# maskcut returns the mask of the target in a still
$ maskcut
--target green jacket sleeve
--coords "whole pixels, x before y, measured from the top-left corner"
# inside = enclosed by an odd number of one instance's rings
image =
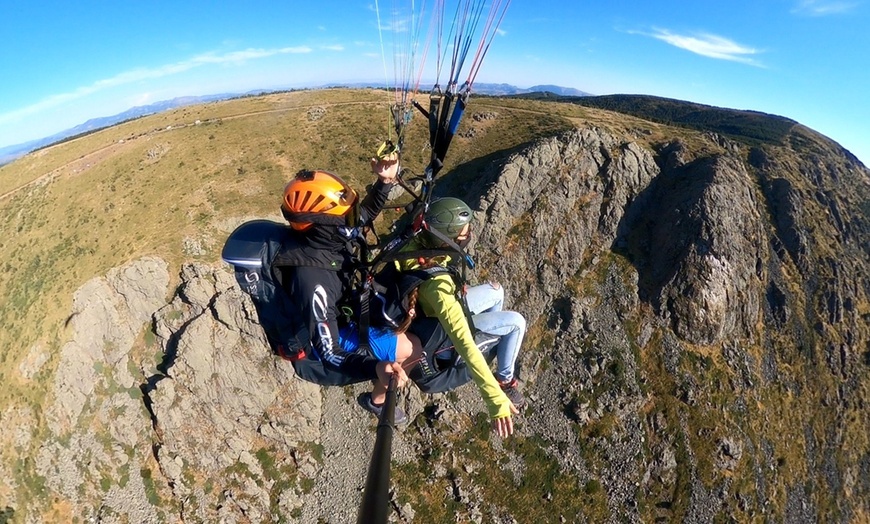
[[[439,275],[428,280],[419,286],[418,303],[426,315],[438,319],[453,343],[455,348],[465,361],[471,376],[480,391],[491,418],[500,418],[510,416],[510,401],[500,387],[482,354],[477,347],[461,304],[455,295],[455,285],[450,275]]]

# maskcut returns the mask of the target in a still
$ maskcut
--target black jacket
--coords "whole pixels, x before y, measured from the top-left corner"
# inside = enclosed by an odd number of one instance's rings
[[[294,362],[295,371],[303,379],[323,385],[343,385],[377,378],[375,369],[379,360],[364,350],[351,353],[343,350],[339,344],[339,316],[338,305],[350,292],[349,286],[356,267],[354,241],[361,237],[361,228],[369,226],[382,209],[391,187],[379,181],[372,185],[360,206],[359,223],[352,227],[315,225],[304,232],[296,232],[277,255],[272,264],[273,272],[299,311],[301,317],[308,330],[308,345],[305,358]]]

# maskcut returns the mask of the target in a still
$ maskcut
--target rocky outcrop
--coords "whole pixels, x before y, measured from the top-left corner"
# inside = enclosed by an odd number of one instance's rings
[[[36,472],[45,480],[45,487],[68,502],[69,517],[86,515],[94,518],[106,514],[120,514],[139,522],[157,522],[158,509],[149,502],[146,485],[138,471],[148,461],[150,444],[138,378],[134,374],[137,364],[130,352],[156,309],[165,303],[169,282],[168,266],[158,258],[145,258],[109,272],[105,277],[95,278],[80,288],[74,296],[72,313],[68,321],[73,333],[72,340],[61,348],[60,363],[54,379],[54,402],[46,406],[45,416],[51,436],[40,447],[35,459]],[[38,512],[32,512],[31,519],[38,521]]]
[[[229,521],[266,521],[276,505],[285,505],[288,514],[300,505],[293,480],[313,475],[313,458],[285,453],[281,461],[268,461],[269,472],[256,454],[262,449],[292,449],[319,439],[320,390],[295,378],[290,367],[274,359],[257,324],[253,308],[227,271],[198,265],[185,265],[180,276],[181,284],[168,304],[164,301],[170,281],[165,261],[145,258],[85,284],[76,295],[70,323],[75,336],[63,349],[61,364],[55,379],[56,396],[47,416],[53,436],[42,447],[36,461],[39,474],[46,478],[47,487],[68,500],[70,515],[89,516],[102,522]],[[157,348],[162,356],[156,364],[134,344],[144,329],[155,337],[148,346]],[[251,479],[271,476],[271,481],[264,485]],[[276,501],[269,499],[277,484]]]
[[[528,298],[529,311],[540,312],[560,297],[566,283],[588,264],[589,248],[612,244],[617,252],[625,254],[638,269],[640,293],[685,341],[707,345],[736,336],[750,336],[760,308],[759,280],[766,244],[760,218],[761,205],[750,176],[739,160],[732,157],[708,158],[660,172],[652,153],[608,134],[580,130],[541,143],[508,164],[499,175],[499,183],[479,204],[485,214],[480,243],[499,247],[482,255],[484,267],[505,280],[518,269],[537,275],[537,280],[514,292]],[[528,252],[544,255],[529,259]]]
[[[804,433],[808,448],[823,447],[856,463],[867,461],[866,441],[821,426],[841,427],[853,413],[866,417],[866,363],[858,364],[870,338],[866,313],[861,317],[857,305],[868,300],[867,223],[868,173],[834,148],[808,158],[775,148],[747,151],[730,142],[725,153],[692,159],[682,142],[672,142],[653,152],[597,130],[579,130],[541,142],[511,158],[486,180],[491,188],[479,201],[482,223],[477,249],[487,277],[506,282],[515,305],[543,330],[556,330],[555,340],[543,335],[543,353],[526,360],[526,375],[534,380],[546,402],[563,405],[568,418],[597,433],[602,427],[613,434],[592,439],[603,462],[611,515],[630,520],[640,518],[617,494],[633,494],[648,501],[662,497],[652,514],[687,521],[706,521],[716,513],[755,515],[771,511],[767,501],[741,492],[736,506],[721,495],[735,488],[727,477],[755,463],[756,487],[789,482],[788,498],[777,511],[804,522],[802,515],[852,515],[867,511],[864,503],[844,502],[844,496],[803,497],[798,486],[826,486],[825,490],[841,491],[844,479],[856,476],[860,467],[835,468],[801,453],[792,458],[807,475],[766,481],[763,463],[777,472],[789,454],[786,433]],[[781,435],[756,428],[754,418],[765,421],[797,414],[774,391],[782,387],[803,396],[801,412],[810,420],[821,406],[810,399],[822,396],[826,423],[779,423]],[[534,417],[556,449],[589,448],[558,420],[538,411]],[[743,424],[723,421],[699,429],[697,416],[727,398],[726,413],[749,417]],[[646,437],[647,444],[634,452],[643,462],[616,459]],[[575,458],[567,461],[583,478],[590,476],[590,465]],[[719,443],[708,450],[719,470],[708,469],[704,451],[710,438]],[[606,282],[627,282],[620,293],[609,293]],[[722,369],[735,376],[720,384]],[[761,401],[761,410],[747,407]],[[631,486],[642,486],[643,497]]]
[[[499,172],[489,175],[497,177],[491,189],[475,205],[483,211],[479,219],[480,233],[476,244],[482,267],[496,279],[511,283],[509,289],[531,314],[533,321],[555,301],[564,296],[564,284],[581,270],[595,254],[589,248],[615,241],[625,207],[639,197],[659,171],[651,152],[595,129],[584,129],[544,140],[509,160]],[[516,274],[533,275],[534,279],[515,279]]]
[[[641,274],[641,294],[652,303],[680,338],[694,344],[720,343],[735,338],[752,338],[760,309],[762,273],[767,244],[760,214],[762,207],[749,175],[739,160],[730,156],[696,161],[664,172],[648,187],[641,204],[628,208],[622,236],[617,242],[624,245],[624,251]]]
[[[162,373],[151,377],[146,386],[156,439],[155,454],[161,475],[171,489],[172,500],[180,503],[181,518],[204,522],[249,520],[255,522],[268,521],[274,505],[292,494],[301,464],[289,453],[280,453],[277,460],[264,461],[260,450],[290,450],[319,439],[320,389],[296,378],[288,364],[272,355],[257,324],[253,304],[238,288],[229,272],[198,265],[187,265],[182,270],[181,285],[172,301],[155,313],[155,331],[164,354]],[[184,503],[196,499],[196,504]]]
[[[400,397],[413,422],[394,436],[393,520],[401,522],[564,522],[859,521],[870,512],[870,448],[867,444],[870,280],[867,171],[834,151],[803,157],[786,148],[750,149],[715,135],[705,137],[717,154],[700,154],[678,139],[652,148],[599,128],[580,128],[530,145],[480,173],[466,196],[478,212],[474,251],[480,268],[477,280],[500,280],[530,327],[522,356],[522,376],[531,407],[517,418],[518,435],[505,442],[491,436],[477,391],[470,384],[446,395],[423,397],[413,389]],[[250,301],[220,264],[185,264],[176,277],[162,260],[146,257],[87,283],[77,292],[69,323],[73,337],[62,349],[52,400],[45,407],[49,438],[40,444],[35,463],[46,489],[59,499],[55,514],[102,522],[346,522],[354,520],[374,435],[372,419],[355,404],[367,385],[322,389],[297,379],[288,363],[270,354]],[[45,349],[35,346],[21,368],[22,375],[39,374]],[[1,421],[34,420],[34,413],[21,409],[0,414]],[[34,523],[46,508],[15,508]],[[36,437],[24,431],[14,439],[26,447]]]

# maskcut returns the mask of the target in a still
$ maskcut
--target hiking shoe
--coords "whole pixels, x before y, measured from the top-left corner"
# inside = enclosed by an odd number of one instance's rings
[[[499,385],[508,398],[519,411],[526,406],[526,401],[518,387],[518,382],[516,378],[504,383],[500,382]]]
[[[372,400],[371,393],[365,393],[360,399],[360,403],[364,409],[375,415],[380,421],[380,416],[383,409],[383,404],[375,404]],[[407,417],[404,411],[396,405],[394,413],[394,424],[397,426],[407,423]]]

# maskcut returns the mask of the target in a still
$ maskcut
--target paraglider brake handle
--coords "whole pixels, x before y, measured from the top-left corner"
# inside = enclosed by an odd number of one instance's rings
[[[386,140],[379,146],[377,150],[376,155],[379,159],[384,159],[395,153],[396,155],[399,151],[399,148],[390,140]]]

